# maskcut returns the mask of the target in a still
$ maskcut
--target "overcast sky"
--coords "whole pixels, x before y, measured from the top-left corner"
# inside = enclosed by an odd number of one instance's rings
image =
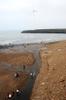
[[[44,28],[66,28],[66,0],[0,0],[0,30],[18,30],[29,29]]]

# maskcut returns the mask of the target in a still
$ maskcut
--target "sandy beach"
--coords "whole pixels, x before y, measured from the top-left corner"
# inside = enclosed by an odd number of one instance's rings
[[[20,97],[19,95],[18,98],[19,99],[15,99],[11,98],[14,100],[47,100],[66,100],[66,66],[66,41],[58,41],[60,42],[46,43],[38,43],[30,44],[16,45],[12,47],[5,48],[0,49],[0,96],[1,100],[8,100],[8,94],[15,94],[17,89],[21,90],[20,91],[24,90],[24,94],[23,92]],[[32,71],[37,76],[32,79],[30,78],[30,74]],[[18,74],[16,78],[15,76],[16,72]],[[17,96],[14,97],[17,98]],[[23,97],[22,95],[23,94]]]

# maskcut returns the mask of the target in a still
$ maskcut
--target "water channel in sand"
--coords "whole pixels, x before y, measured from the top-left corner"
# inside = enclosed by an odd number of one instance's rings
[[[24,71],[28,73],[33,73],[34,71],[35,75],[34,78],[29,77],[29,78],[26,85],[24,89],[22,89],[22,90],[18,96],[16,95],[11,99],[14,100],[23,100],[21,99],[25,100],[29,100],[33,86],[38,73],[39,73],[40,68],[41,64],[40,55],[39,51],[40,53],[40,48],[44,46],[44,44],[29,44],[25,45],[18,45],[11,48],[11,47],[3,49],[0,50],[0,52],[4,53],[2,52],[11,53],[16,53],[14,52],[19,53],[17,52],[22,53],[20,52],[24,53],[29,52],[33,53],[34,56],[36,61],[35,62],[32,66],[27,66],[26,70]],[[12,66],[6,63],[1,63],[4,67],[8,68]]]

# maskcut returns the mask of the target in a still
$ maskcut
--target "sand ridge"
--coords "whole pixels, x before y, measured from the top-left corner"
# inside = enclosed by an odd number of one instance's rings
[[[40,54],[41,58],[41,63],[42,61],[40,72],[35,82],[35,84],[32,92],[31,99],[29,100],[66,100],[66,41],[62,42],[47,44],[46,47],[41,48]]]

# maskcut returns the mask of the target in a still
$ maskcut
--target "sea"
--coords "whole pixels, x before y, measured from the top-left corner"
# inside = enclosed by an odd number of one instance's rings
[[[0,45],[3,45],[11,43],[12,44],[19,44],[30,43],[34,43],[47,42],[51,42],[63,40],[66,40],[66,34],[61,33],[63,34],[54,34],[56,33],[52,34],[46,34],[44,33],[45,34],[41,33],[34,34],[36,33],[32,34],[34,33],[29,34],[27,33],[22,33],[18,31],[0,31]]]

